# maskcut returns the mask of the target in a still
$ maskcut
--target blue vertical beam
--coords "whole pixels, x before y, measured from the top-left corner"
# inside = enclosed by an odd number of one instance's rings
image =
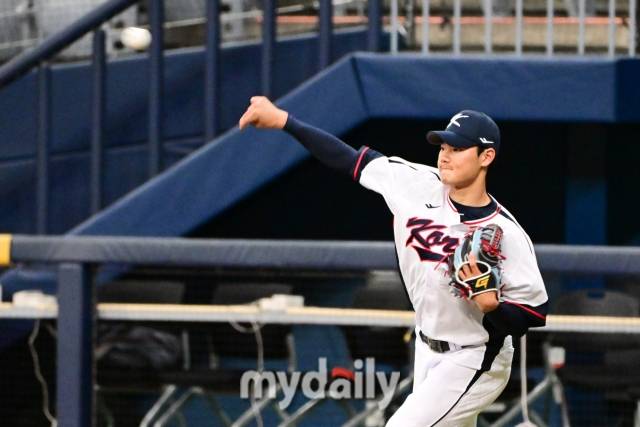
[[[369,51],[376,52],[380,50],[380,41],[382,30],[382,0],[369,0],[368,13],[368,24],[367,47]]]
[[[331,46],[333,31],[333,27],[332,23],[333,17],[333,9],[332,0],[320,0],[319,21],[319,69],[321,70],[330,65],[332,56],[332,46]]]
[[[262,35],[263,40],[262,45],[262,52],[261,87],[263,95],[268,97],[272,96],[272,76],[276,39],[276,0],[263,0],[263,12]]]
[[[43,63],[39,68],[38,79],[38,139],[36,157],[36,196],[37,200],[36,205],[36,230],[38,234],[46,234],[47,230],[49,206],[49,144],[51,132],[51,125],[50,121],[51,113],[51,74],[49,66]]]
[[[91,196],[90,209],[93,214],[99,211],[102,207],[103,173],[103,146],[105,99],[105,71],[106,73],[105,32],[99,29],[94,32],[93,43],[93,59],[92,63],[93,73],[93,90],[91,138],[91,175],[90,180]]]
[[[567,137],[568,148],[567,157],[567,177],[565,201],[565,240],[567,244],[584,245],[607,245],[607,195],[606,172],[606,155],[593,156],[593,153],[603,152],[605,143],[608,139],[606,127],[601,124],[583,125],[569,125]],[[570,279],[565,280],[566,285],[569,289],[580,288],[595,288],[604,287],[605,283],[601,276]]]
[[[149,0],[149,8],[150,26],[152,35],[152,39],[149,56],[150,64],[149,75],[150,79],[149,90],[149,146],[148,150],[149,162],[149,177],[153,177],[161,170],[162,164],[162,142],[163,134],[162,129],[164,68],[163,65],[163,44],[164,0]]]
[[[567,166],[567,180],[565,210],[565,233],[566,243],[573,244],[605,245],[607,241],[607,200],[606,177],[606,159],[604,155],[594,156],[593,153],[603,152],[607,136],[606,128],[602,124],[580,125],[569,125],[567,140],[568,145]]]
[[[94,406],[94,377],[95,373],[93,356],[95,312],[94,294],[90,271],[87,265],[66,263],[60,265],[58,271],[58,302],[59,306],[58,319],[57,370],[57,411],[58,425],[68,427],[85,427],[95,425]]]
[[[209,141],[213,139],[218,132],[219,126],[220,104],[220,29],[219,0],[207,0],[206,60],[205,73],[205,115],[204,119],[205,127],[205,141]]]

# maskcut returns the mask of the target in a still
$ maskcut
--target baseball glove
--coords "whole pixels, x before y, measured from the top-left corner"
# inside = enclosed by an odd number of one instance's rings
[[[465,236],[463,241],[449,257],[449,267],[452,280],[450,290],[454,296],[462,298],[471,298],[478,294],[486,292],[498,292],[501,280],[501,271],[499,263],[504,257],[501,253],[501,242],[504,231],[496,224],[492,224],[482,227],[478,227]],[[470,264],[468,260],[471,253],[475,255],[476,261],[480,274],[463,280],[460,276],[463,266]]]

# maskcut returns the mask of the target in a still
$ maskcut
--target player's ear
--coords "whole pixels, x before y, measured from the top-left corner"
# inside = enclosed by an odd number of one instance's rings
[[[481,162],[481,166],[486,167],[488,167],[494,160],[496,156],[496,154],[495,149],[491,148],[487,148],[480,153]]]

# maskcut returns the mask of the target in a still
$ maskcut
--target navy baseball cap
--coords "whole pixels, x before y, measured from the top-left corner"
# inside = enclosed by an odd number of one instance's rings
[[[436,145],[445,143],[454,147],[465,148],[476,146],[487,148],[494,148],[497,154],[500,144],[500,132],[498,127],[494,121],[484,113],[472,110],[463,110],[452,117],[445,131],[431,131],[426,136],[429,143]]]

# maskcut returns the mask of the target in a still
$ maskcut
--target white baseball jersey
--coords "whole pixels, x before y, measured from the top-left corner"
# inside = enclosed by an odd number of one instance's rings
[[[284,129],[295,137],[322,162],[338,170],[348,171],[365,187],[382,195],[394,216],[394,234],[400,272],[416,314],[416,336],[412,392],[388,422],[387,427],[475,426],[478,414],[495,400],[507,384],[510,373],[513,349],[510,335],[519,336],[529,327],[544,325],[547,297],[530,239],[511,215],[492,198],[489,205],[477,208],[460,205],[450,199],[447,187],[441,183],[438,170],[394,157],[386,157],[364,146],[357,154],[339,139],[289,117]],[[457,298],[451,292],[447,259],[472,228],[497,223],[503,230],[501,253],[506,257],[500,264],[502,269],[501,302],[497,309],[485,315],[473,301]],[[465,110],[452,118],[452,124],[461,128],[458,137],[467,139],[481,131],[493,136],[488,140],[483,132],[480,142],[493,144],[499,141],[499,130],[491,119],[481,113]]]
[[[489,340],[489,334],[483,325],[483,313],[473,301],[457,298],[450,293],[450,277],[446,260],[469,230],[475,227],[496,223],[503,229],[502,254],[506,257],[501,263],[502,269],[501,302],[514,304],[531,313],[531,309],[525,306],[535,307],[545,303],[548,297],[538,268],[533,246],[527,234],[508,211],[492,198],[494,209],[484,217],[466,222],[449,197],[447,186],[441,184],[438,169],[414,163],[395,157],[385,157],[363,146],[353,176],[365,187],[382,195],[394,216],[394,235],[400,270],[407,292],[415,310],[417,327],[430,338],[449,342],[461,346],[480,346]],[[470,366],[477,366],[481,361],[482,354],[478,354],[479,359],[475,357],[468,361]]]

